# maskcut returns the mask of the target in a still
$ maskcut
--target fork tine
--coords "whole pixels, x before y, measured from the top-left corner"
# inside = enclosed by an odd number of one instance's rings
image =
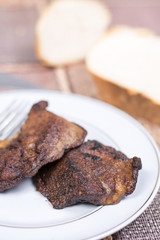
[[[3,134],[3,138],[1,139],[4,139],[12,137],[19,129],[19,128],[24,121],[25,121],[26,117],[26,115],[24,118],[24,116],[20,118],[15,124],[16,125],[12,125],[9,130],[8,128],[7,131]]]
[[[12,110],[12,109],[17,101],[18,100],[14,99],[11,104],[8,105],[7,108],[0,113],[0,124],[2,124],[2,122],[6,119],[4,118],[8,118],[7,117],[10,113]]]
[[[5,130],[11,123],[16,117],[17,115],[21,113],[21,112],[24,108],[25,107],[26,103],[25,104],[25,106],[24,103],[22,102],[18,104],[18,107],[16,104],[16,107],[14,109],[10,110],[10,112],[6,119],[3,119],[5,120],[1,123],[0,128],[0,137],[2,134],[4,130],[5,132]]]
[[[30,107],[30,104],[27,100],[27,102],[22,101],[20,104],[16,105],[16,109],[15,106],[11,111],[10,109],[10,113],[7,117],[7,122],[5,118],[4,123],[1,124],[4,126],[0,126],[0,140],[4,140],[3,139],[12,137],[19,129],[22,124],[26,118],[27,116],[28,111]]]

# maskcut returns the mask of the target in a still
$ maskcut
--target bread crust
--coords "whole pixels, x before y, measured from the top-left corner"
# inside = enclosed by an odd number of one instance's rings
[[[150,98],[146,95],[144,94],[131,89],[127,88],[124,86],[113,82],[112,79],[102,78],[104,77],[99,76],[92,71],[94,70],[89,68],[87,61],[91,51],[95,48],[93,47],[88,54],[86,58],[86,62],[87,68],[93,78],[95,83],[97,87],[99,98],[100,99],[121,109],[125,111],[131,115],[135,117],[138,117],[145,118],[150,121],[156,124],[160,124],[160,103],[155,101],[155,100]],[[137,33],[137,35],[141,36],[150,37],[148,38],[155,36],[154,32],[150,30],[143,28],[132,28],[128,26],[119,25],[119,26],[112,27],[102,38],[98,40],[96,44],[93,46],[97,47],[95,46],[100,43],[101,43],[102,39],[111,35],[116,35],[116,33],[122,30],[123,31],[128,29],[132,29],[133,32]]]
[[[97,87],[98,93],[100,99],[121,109],[125,111],[131,115],[135,117],[140,117],[145,118],[150,121],[156,124],[160,124],[160,104],[157,103],[151,99],[144,95],[135,91],[117,85],[110,81],[106,79],[104,79],[92,73],[91,74]]]

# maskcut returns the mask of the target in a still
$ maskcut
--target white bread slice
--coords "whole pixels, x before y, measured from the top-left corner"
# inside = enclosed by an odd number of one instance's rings
[[[89,52],[86,58],[86,64],[89,71],[95,79],[99,93],[100,98],[126,111],[134,116],[143,117],[155,123],[160,124],[160,37],[155,35],[154,33],[146,29],[134,28],[123,26],[118,26],[110,29],[103,38],[101,38]]]
[[[36,28],[36,52],[39,59],[45,64],[49,66],[55,66],[72,64],[77,62],[83,60],[88,49],[106,30],[111,20],[111,15],[108,9],[98,0],[55,0],[50,3],[44,10],[37,23]]]

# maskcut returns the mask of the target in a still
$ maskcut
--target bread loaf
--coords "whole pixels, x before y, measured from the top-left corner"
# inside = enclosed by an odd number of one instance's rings
[[[99,97],[103,100],[120,108],[126,111],[133,116],[143,117],[154,123],[160,124],[160,37],[156,35],[152,32],[146,29],[137,28],[133,28],[125,26],[117,26],[109,30],[104,37],[99,40],[90,51],[87,56],[86,61],[87,68],[95,80],[99,93]]]
[[[111,15],[109,11],[106,6],[102,4],[99,0],[55,0],[50,3],[44,10],[41,15],[37,23],[36,28],[36,50],[37,56],[45,65],[50,66],[68,65],[83,60],[85,56],[88,49],[106,30],[111,20]]]

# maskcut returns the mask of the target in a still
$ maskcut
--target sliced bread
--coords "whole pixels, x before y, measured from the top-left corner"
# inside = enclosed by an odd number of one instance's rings
[[[52,66],[66,65],[74,63],[83,60],[85,56],[88,49],[106,30],[110,23],[111,19],[111,15],[109,11],[106,6],[102,4],[99,0],[55,0],[50,3],[44,10],[41,15],[37,23],[36,28],[36,50],[37,56],[45,65]]]
[[[143,117],[155,123],[160,124],[160,37],[156,35],[150,30],[138,28],[133,28],[125,26],[117,26],[109,30],[104,37],[100,39],[90,51],[86,58],[86,62],[87,68],[95,80],[99,93],[99,97],[103,100],[120,108],[126,111],[134,116]]]

